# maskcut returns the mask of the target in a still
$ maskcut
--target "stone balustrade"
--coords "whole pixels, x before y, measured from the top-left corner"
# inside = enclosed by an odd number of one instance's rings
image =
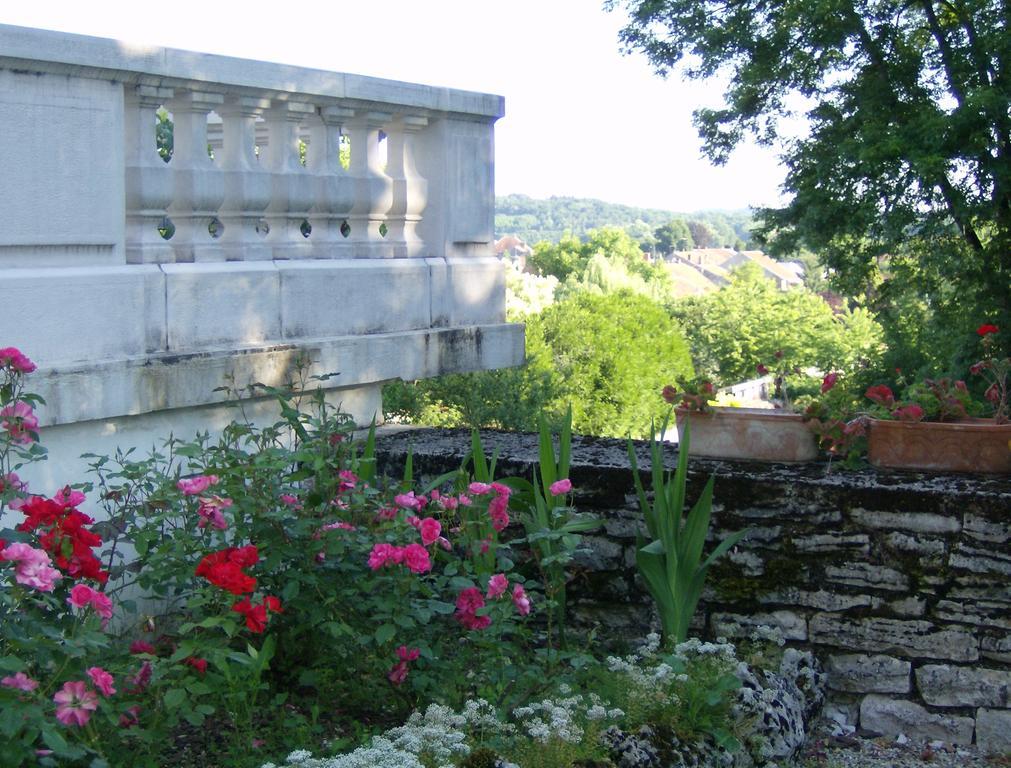
[[[514,365],[522,361],[522,327],[504,323],[504,274],[493,252],[494,123],[503,113],[503,100],[495,96],[169,49],[139,48],[109,40],[0,25],[0,345],[16,344],[41,365],[34,382],[49,402],[40,414],[47,444],[67,436],[68,450],[91,449],[91,432],[67,429],[99,420],[105,433],[146,435],[152,419],[176,431],[207,424],[193,409],[220,403],[222,375],[237,372],[239,382],[280,383],[297,357],[307,353],[316,373],[340,373],[324,385],[360,416],[372,417],[381,381]]]

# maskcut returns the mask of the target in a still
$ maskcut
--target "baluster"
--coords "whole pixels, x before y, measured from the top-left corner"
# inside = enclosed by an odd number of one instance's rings
[[[392,256],[392,250],[384,240],[380,230],[392,205],[392,179],[384,172],[379,152],[379,134],[382,127],[388,124],[392,117],[389,113],[370,112],[354,117],[349,123],[351,143],[351,162],[350,171],[355,183],[355,204],[347,220],[351,229],[349,238],[355,258],[371,258]]]
[[[126,259],[128,263],[170,263],[175,260],[172,246],[160,234],[168,207],[172,201],[172,171],[159,154],[156,145],[156,110],[173,96],[172,89],[143,86],[126,89],[124,110],[126,151],[125,174],[126,240]]]
[[[222,261],[224,255],[217,236],[221,234],[220,223],[215,218],[224,196],[224,178],[208,154],[207,114],[222,104],[223,96],[219,94],[194,91],[182,91],[167,106],[172,111],[174,145],[172,162],[174,194],[169,212],[176,229],[171,241],[177,262],[204,261]],[[218,233],[212,236],[210,229],[213,221]]]
[[[272,259],[272,251],[259,227],[264,212],[271,200],[272,186],[271,174],[262,168],[256,156],[256,117],[271,105],[269,100],[242,96],[229,96],[217,111],[222,117],[223,145],[219,155],[223,174],[225,195],[219,216],[224,228],[220,241],[227,261]]]
[[[269,228],[266,240],[271,247],[274,259],[308,258],[311,254],[311,244],[300,229],[315,201],[314,179],[307,169],[300,164],[297,125],[316,111],[312,105],[276,100],[266,115],[268,145],[262,153],[266,168],[271,173],[272,187],[271,201],[266,210],[266,218]]]
[[[315,258],[347,258],[351,256],[352,247],[340,230],[351,212],[355,199],[355,191],[352,179],[342,166],[339,157],[341,129],[346,120],[354,115],[353,110],[333,106],[321,108],[318,121],[313,122],[310,127],[309,167],[316,177],[317,188],[316,203],[312,209],[313,217],[313,254]]]
[[[417,228],[427,203],[428,182],[420,174],[415,166],[414,135],[428,124],[427,118],[415,116],[401,116],[391,125],[387,140],[388,144],[387,174],[392,178],[393,202],[387,217],[387,230],[386,240],[390,243],[395,257],[410,257],[423,256],[423,241],[418,237]]]

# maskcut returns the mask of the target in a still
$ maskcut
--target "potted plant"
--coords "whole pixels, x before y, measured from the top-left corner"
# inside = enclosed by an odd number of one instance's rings
[[[869,388],[865,394],[874,404],[869,408],[868,461],[878,467],[940,471],[1003,474],[1011,473],[1011,424],[1008,420],[1008,372],[1011,367],[1011,358],[999,359],[994,353],[997,326],[983,325],[977,331],[983,340],[984,358],[969,369],[974,374],[984,376],[990,383],[984,396],[993,414],[987,418],[979,418],[984,406],[973,400],[964,381],[929,380],[907,387],[901,399],[896,398],[889,387],[880,385]]]
[[[750,408],[722,407],[714,404],[715,389],[710,381],[703,380],[683,387],[681,391],[670,385],[663,389],[663,398],[676,407],[676,421],[679,437],[683,441],[686,428],[690,425],[694,455],[707,457],[778,462],[803,462],[815,460],[818,454],[813,434],[800,414],[793,413],[781,407],[769,408]]]

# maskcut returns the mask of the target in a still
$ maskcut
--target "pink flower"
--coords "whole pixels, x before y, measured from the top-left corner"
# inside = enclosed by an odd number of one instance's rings
[[[340,482],[338,491],[341,492],[354,489],[359,479],[354,473],[349,470],[340,470],[339,475]]]
[[[491,489],[497,494],[507,496],[511,495],[512,489],[504,484],[497,482],[492,482],[490,485]]]
[[[487,484],[479,482],[472,482],[468,487],[468,492],[475,496],[488,494],[492,491],[492,487]]]
[[[521,584],[516,584],[513,589],[512,598],[514,605],[519,615],[524,616],[529,615],[531,608],[531,602],[524,589]]]
[[[425,518],[420,523],[418,527],[423,545],[428,546],[434,543],[440,538],[441,532],[441,523],[434,518]]]
[[[415,492],[411,491],[406,494],[401,494],[394,497],[394,501],[399,507],[420,512],[428,500],[423,496],[415,496]]]
[[[9,367],[18,373],[27,374],[36,370],[36,365],[25,355],[21,351],[14,347],[8,347],[0,349],[0,367]]]
[[[488,511],[492,521],[492,526],[495,531],[500,532],[504,530],[508,527],[510,520],[507,510],[508,502],[508,496],[504,495],[500,495],[493,499],[489,504]]]
[[[342,530],[347,530],[352,531],[356,530],[355,526],[344,521],[338,521],[326,524],[321,527],[319,531]]]
[[[503,574],[499,573],[492,576],[489,580],[487,594],[488,599],[494,599],[502,596],[508,588],[509,581]]]
[[[484,607],[485,602],[480,590],[474,587],[470,587],[462,590],[457,599],[455,617],[463,626],[470,630],[481,630],[491,625],[491,617],[486,615],[478,616],[475,612]]]
[[[95,611],[103,620],[107,620],[111,619],[113,611],[112,602],[108,596],[101,592],[96,592],[92,599],[91,603],[92,607]]]
[[[997,383],[995,382],[985,391],[984,398],[989,402],[996,405],[1000,402],[1000,394]]]
[[[566,478],[565,479],[561,479],[551,484],[549,488],[549,491],[552,496],[564,495],[572,491],[572,482]]]
[[[26,675],[24,672],[18,672],[11,676],[3,677],[0,681],[1,686],[17,689],[26,692],[31,692],[37,688],[39,683]]]
[[[197,527],[203,529],[209,524],[217,530],[225,530],[229,527],[222,513],[222,510],[232,506],[233,500],[216,496],[212,496],[209,498],[201,498],[199,501],[198,513],[201,518]]]
[[[139,714],[142,709],[138,706],[133,706],[128,708],[119,718],[119,725],[123,728],[131,728],[139,724]]]
[[[390,507],[382,507],[376,514],[377,521],[390,521],[395,519],[397,515],[397,509]]]
[[[44,592],[52,592],[55,587],[55,583],[62,578],[62,574],[52,566],[52,562],[48,553],[43,550],[34,548],[26,544],[17,542],[6,546],[0,553],[0,559],[15,563],[15,580],[20,584],[34,588]]]
[[[84,681],[72,681],[64,684],[61,690],[54,694],[53,699],[56,704],[56,718],[65,725],[82,727],[88,723],[92,712],[98,708],[98,696],[88,688]]]
[[[373,571],[378,570],[391,562],[399,562],[403,556],[399,552],[399,548],[387,543],[376,543],[372,549],[368,561],[369,566]]]
[[[96,666],[87,669],[86,671],[93,684],[104,697],[108,697],[115,694],[117,690],[113,687],[114,681],[113,676],[102,668]]]
[[[452,551],[452,546],[448,539],[440,535],[437,540],[438,545],[445,551]]]
[[[51,499],[65,507],[76,507],[85,502],[86,498],[85,494],[81,491],[70,488],[70,486],[65,486],[56,493]]]
[[[71,588],[68,602],[75,607],[84,608],[90,605],[93,597],[96,593],[94,589],[84,584],[78,584]]]
[[[839,373],[831,372],[824,376],[821,386],[821,393],[824,394],[831,390],[835,385],[838,379]]]
[[[297,509],[300,509],[302,506],[297,497],[289,494],[283,494],[279,497],[281,502],[287,506]]]
[[[38,420],[31,405],[23,401],[18,401],[0,409],[0,428],[8,431],[12,443],[25,445],[30,444],[35,439],[31,433],[38,430]]]
[[[129,653],[134,655],[139,654],[144,654],[157,655],[157,652],[154,646],[144,641],[137,640],[131,643],[129,649]]]
[[[208,476],[198,476],[186,479],[182,479],[177,482],[177,488],[185,495],[198,495],[207,490],[210,486],[218,484],[219,478],[213,474]]]
[[[134,687],[131,693],[139,693],[147,688],[151,680],[153,669],[150,661],[144,661],[136,675],[130,681]]]
[[[416,660],[420,655],[420,649],[416,648],[409,648],[405,645],[401,645],[396,652],[399,658],[403,661],[408,662]]]
[[[393,685],[398,686],[405,682],[408,676],[409,670],[408,665],[404,660],[396,664],[390,671],[387,676],[389,680]]]
[[[430,571],[432,566],[428,550],[422,545],[416,543],[412,543],[403,548],[403,562],[413,573],[418,574],[424,573]]]

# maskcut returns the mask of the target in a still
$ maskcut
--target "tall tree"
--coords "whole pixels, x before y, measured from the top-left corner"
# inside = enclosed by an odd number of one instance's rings
[[[643,52],[662,76],[675,68],[692,78],[725,77],[728,83],[723,106],[696,110],[695,119],[708,156],[720,164],[747,134],[769,144],[779,140],[783,118],[805,111],[808,134],[784,141],[785,191],[793,196],[783,208],[762,211],[764,236],[776,235],[779,248],[791,249],[800,241],[816,250],[852,292],[868,287],[894,259],[932,306],[945,307],[965,324],[989,319],[1011,329],[1011,35],[1008,28],[1011,6],[1008,0],[624,0],[609,0],[608,6],[626,6],[630,17],[620,36],[627,50]]]
[[[715,234],[712,229],[706,223],[696,220],[686,222],[695,247],[700,248],[710,248],[718,245]]]
[[[672,219],[665,224],[655,229],[654,236],[658,251],[662,254],[667,254],[675,250],[684,250],[693,247],[693,240],[687,222],[681,217]]]

